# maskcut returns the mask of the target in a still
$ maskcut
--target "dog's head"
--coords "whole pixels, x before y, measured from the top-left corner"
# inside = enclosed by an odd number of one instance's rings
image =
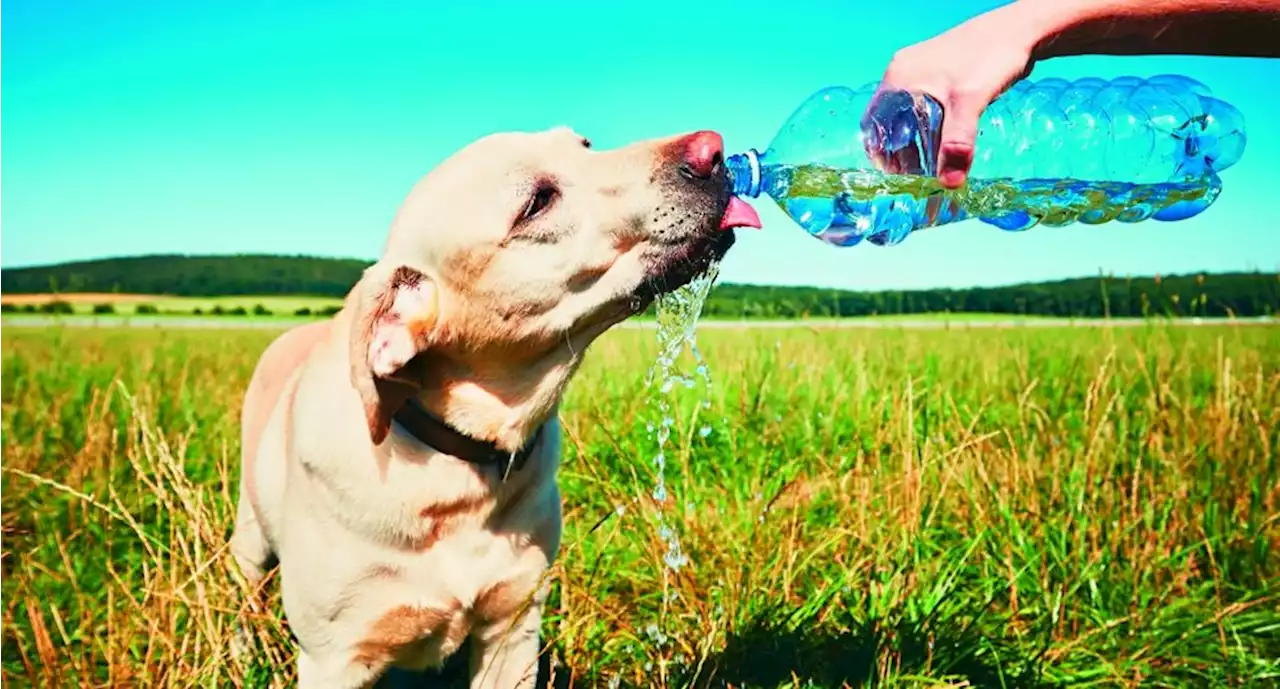
[[[522,403],[535,396],[544,378],[566,379],[586,346],[609,327],[647,307],[656,296],[687,283],[725,253],[734,241],[733,227],[760,225],[753,211],[730,194],[720,135],[707,132],[639,143],[608,151],[593,151],[588,140],[566,128],[537,133],[508,133],[488,136],[464,148],[428,174],[412,190],[393,223],[383,257],[368,270],[352,294],[352,377],[363,397],[374,443],[385,437],[391,412],[408,397],[429,384],[430,369],[464,371],[504,389],[500,394]],[[524,409],[536,416],[538,403]]]

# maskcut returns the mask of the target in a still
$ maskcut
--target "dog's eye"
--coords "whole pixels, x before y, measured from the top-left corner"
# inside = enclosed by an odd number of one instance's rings
[[[558,196],[558,192],[556,188],[548,184],[543,184],[538,186],[536,190],[524,210],[521,216],[522,221],[530,220],[534,218],[552,205]]]

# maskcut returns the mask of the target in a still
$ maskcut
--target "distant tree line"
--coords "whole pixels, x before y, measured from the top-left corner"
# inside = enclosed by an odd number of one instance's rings
[[[704,316],[739,319],[786,319],[953,312],[978,312],[1067,317],[1147,317],[1156,316],[1249,317],[1280,314],[1280,275],[1273,273],[1238,273],[1135,277],[1104,276],[1002,286],[953,289],[893,290],[863,292],[815,287],[785,287],[726,283],[715,286],[704,308]],[[242,255],[220,256],[157,255],[0,270],[0,293],[13,294],[80,293],[121,293],[208,297],[258,295],[305,295],[342,297],[359,278],[368,261],[297,256]],[[210,309],[208,315],[246,315],[250,312],[238,307],[230,310]],[[259,305],[252,312],[263,316],[270,313]],[[331,310],[313,314],[300,311],[293,315],[327,315]],[[63,307],[47,306],[41,309],[51,311]]]
[[[217,305],[207,308],[195,307],[188,310],[171,308],[163,311],[153,304],[145,303],[128,304],[99,303],[91,305],[89,311],[92,315],[107,316],[125,314],[146,315],[243,316],[251,315],[258,316],[291,315],[301,317],[326,317],[336,315],[341,307],[337,305],[331,305],[315,308],[301,307],[288,311],[277,312],[260,303],[256,304],[251,308],[241,305],[229,306]],[[0,304],[0,312],[7,313],[58,315],[72,315],[77,313],[75,306],[69,302],[55,297],[45,302],[18,304],[8,303]]]
[[[951,289],[894,290],[859,292],[819,288],[725,284],[714,287],[703,310],[703,316],[778,319],[956,312],[975,312],[1085,318],[1118,317],[1188,316],[1211,317],[1249,317],[1280,314],[1280,275],[1261,272],[1121,278],[1104,276],[1004,286]]]
[[[371,262],[357,259],[337,259],[297,256],[253,255],[192,256],[174,255],[150,255],[137,257],[112,258],[35,267],[0,270],[0,292],[8,294],[81,293],[123,293],[183,296],[308,295],[343,297]]]

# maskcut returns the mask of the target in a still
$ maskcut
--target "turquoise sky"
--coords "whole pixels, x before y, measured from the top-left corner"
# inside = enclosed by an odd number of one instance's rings
[[[895,49],[926,38],[998,3],[951,0],[896,2],[789,0],[782,2],[428,2],[69,0],[10,0],[3,21],[3,81],[9,85],[9,189],[3,204],[3,266],[155,252],[280,252],[373,258],[381,248],[390,219],[413,181],[451,152],[486,132],[569,124],[603,147],[700,128],[719,129],[731,149],[766,146],[791,109],[818,87],[878,80]],[[896,247],[831,248],[798,231],[770,201],[756,201],[766,229],[744,234],[724,265],[723,280],[868,288],[984,284],[1084,275],[1244,269],[1280,270],[1280,232],[1271,207],[1280,191],[1280,126],[1280,89],[1280,61],[1226,58],[1075,58],[1041,64],[1032,78],[1180,74],[1196,77],[1243,111],[1250,129],[1244,160],[1224,174],[1223,197],[1204,215],[1185,222],[1045,228],[1013,236],[975,221],[921,234]]]

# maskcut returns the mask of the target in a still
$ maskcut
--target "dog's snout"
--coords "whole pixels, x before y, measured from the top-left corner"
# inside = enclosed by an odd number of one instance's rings
[[[723,155],[724,147],[721,135],[713,131],[701,131],[690,135],[684,140],[680,166],[680,173],[687,178],[704,180],[709,179],[716,173],[723,164]]]

